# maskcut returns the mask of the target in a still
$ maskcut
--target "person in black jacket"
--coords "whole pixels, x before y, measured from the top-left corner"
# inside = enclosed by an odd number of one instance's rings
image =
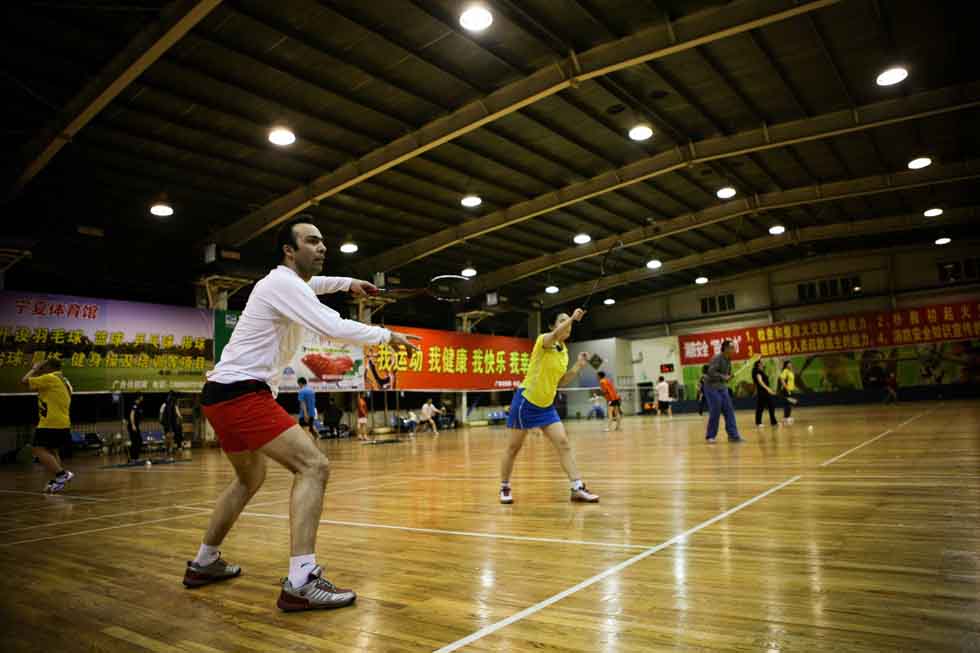
[[[752,378],[755,385],[756,399],[756,405],[755,422],[758,428],[762,428],[762,420],[763,410],[767,408],[770,416],[771,425],[775,427],[778,423],[775,417],[773,395],[775,394],[768,384],[769,382],[768,377],[765,372],[761,358],[754,363],[752,370]]]
[[[140,427],[143,415],[143,395],[138,393],[130,409],[127,419],[127,428],[130,440],[130,460],[134,462],[139,460],[142,449],[142,439]]]

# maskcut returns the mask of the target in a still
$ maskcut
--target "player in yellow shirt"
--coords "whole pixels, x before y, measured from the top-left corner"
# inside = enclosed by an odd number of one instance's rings
[[[581,320],[586,312],[577,308],[571,316],[560,312],[550,326],[551,331],[538,337],[533,348],[526,377],[514,395],[506,424],[511,430],[509,443],[501,461],[501,480],[500,503],[513,504],[510,480],[514,463],[529,430],[539,428],[553,443],[559,454],[561,464],[571,484],[571,501],[594,503],[599,502],[599,496],[588,491],[578,472],[572,448],[554,405],[558,387],[573,380],[587,363],[589,356],[586,352],[580,353],[574,365],[568,370],[568,354],[565,342],[570,336],[573,323]]]
[[[61,491],[74,476],[72,472],[63,468],[59,451],[71,444],[70,419],[69,415],[72,391],[72,387],[66,378],[61,373],[61,361],[53,358],[35,364],[22,379],[23,383],[38,393],[38,403],[39,421],[34,435],[33,454],[53,476],[45,488],[46,492],[54,493]]]
[[[792,363],[790,360],[786,360],[779,376],[778,384],[780,393],[786,401],[784,408],[784,423],[788,425],[793,424],[794,420],[792,416],[792,411],[793,405],[797,404],[798,400],[792,396],[797,390]]]

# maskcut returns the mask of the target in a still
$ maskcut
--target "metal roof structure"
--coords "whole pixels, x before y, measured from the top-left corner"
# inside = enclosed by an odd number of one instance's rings
[[[259,274],[272,264],[275,227],[299,212],[312,215],[330,243],[328,273],[370,276],[381,270],[412,286],[473,263],[478,290],[499,290],[515,308],[569,302],[597,276],[602,253],[615,241],[625,243],[603,293],[622,300],[683,286],[702,273],[722,277],[816,253],[926,240],[940,227],[958,239],[975,234],[980,167],[980,45],[969,35],[966,5],[874,0],[656,0],[487,0],[494,24],[482,32],[468,32],[458,20],[465,3],[448,0],[207,1],[31,2],[5,4],[4,123],[8,139],[3,216],[5,236],[32,240],[31,255],[6,272],[8,287],[187,304],[202,274]],[[386,320],[451,328],[448,307],[388,306]],[[242,260],[204,265],[201,251],[208,242],[240,252]],[[892,86],[877,86],[876,75],[894,64],[908,68],[908,80]],[[285,148],[268,142],[269,129],[280,124],[295,132],[296,142]],[[517,331],[526,320],[503,312],[482,326]],[[176,213],[164,219],[149,214],[148,206],[165,197]],[[634,142],[627,133],[639,123],[651,127],[652,138]],[[924,208],[944,207],[943,223],[921,218]],[[349,235],[360,247],[352,256],[336,249]],[[933,165],[910,171],[907,163],[922,155]],[[566,290],[553,297],[541,295],[547,282]],[[460,205],[469,193],[483,199],[475,208]],[[788,229],[780,238],[767,231],[776,222]],[[644,267],[651,257],[664,261],[657,272]],[[592,237],[586,246],[572,243],[578,232]],[[721,187],[735,188],[734,198],[719,199]],[[79,226],[95,227],[102,237],[79,233]]]

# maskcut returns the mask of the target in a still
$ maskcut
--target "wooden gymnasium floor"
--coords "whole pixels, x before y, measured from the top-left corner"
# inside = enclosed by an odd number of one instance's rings
[[[274,604],[287,564],[288,473],[272,467],[265,487],[222,548],[225,556],[245,568],[240,579],[190,592],[179,584],[185,562],[197,549],[211,502],[232,473],[217,451],[196,451],[192,463],[119,471],[100,470],[102,458],[75,458],[76,480],[64,496],[43,497],[41,470],[0,469],[0,650],[361,651],[980,651],[980,403],[953,402],[799,410],[795,426],[757,432],[747,411],[738,414],[748,443],[705,445],[701,418],[627,418],[623,432],[606,434],[594,421],[570,424],[584,478],[603,497],[599,505],[572,505],[550,444],[531,435],[515,470],[513,507],[497,504],[497,463],[506,435],[500,428],[421,437],[409,444],[365,446],[350,441],[322,443],[334,466],[317,547],[332,579],[359,592],[357,606],[332,612],[281,614]]]

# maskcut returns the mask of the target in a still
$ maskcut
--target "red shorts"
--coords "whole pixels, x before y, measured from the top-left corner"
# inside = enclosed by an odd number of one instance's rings
[[[279,405],[268,391],[248,393],[227,401],[203,406],[203,411],[216,433],[222,449],[229,454],[257,450],[280,435],[288,429],[296,425],[296,421]]]

